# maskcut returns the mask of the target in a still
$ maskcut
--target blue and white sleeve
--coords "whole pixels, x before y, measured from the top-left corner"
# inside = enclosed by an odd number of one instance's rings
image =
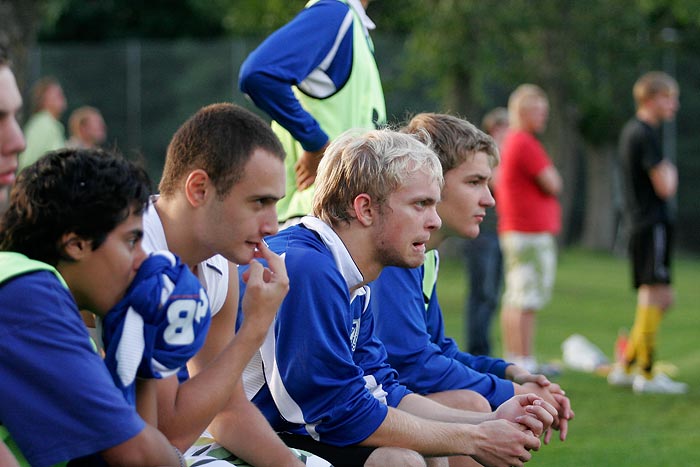
[[[308,151],[319,150],[328,140],[328,136],[315,119],[301,105],[292,91],[292,86],[299,85],[316,69],[334,47],[339,30],[349,12],[349,7],[341,2],[321,2],[303,10],[290,22],[272,34],[249,55],[242,65],[239,74],[239,89],[249,96],[256,105],[286,129]],[[352,66],[352,26],[340,41],[327,74],[337,88],[342,87],[350,73]]]
[[[281,414],[288,422],[304,425],[310,435],[325,443],[341,446],[359,443],[373,433],[384,420],[389,409],[366,390],[362,371],[353,360],[350,338],[353,327],[353,319],[349,304],[349,296],[346,284],[334,266],[331,258],[304,251],[305,254],[285,256],[291,289],[281,307],[275,323],[275,369],[265,369],[269,389]]]

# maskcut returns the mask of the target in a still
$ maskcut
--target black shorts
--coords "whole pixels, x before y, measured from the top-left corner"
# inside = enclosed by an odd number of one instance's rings
[[[671,284],[671,249],[673,233],[672,226],[662,223],[658,223],[643,229],[632,233],[630,237],[629,251],[632,262],[633,276],[633,284],[636,289],[641,285],[666,284]]]
[[[335,467],[360,467],[364,465],[367,459],[376,448],[372,447],[356,446],[358,445],[342,447],[334,446],[316,441],[309,436],[285,433],[280,433],[279,435],[283,442],[289,447],[295,448],[307,451],[320,457],[331,463]]]

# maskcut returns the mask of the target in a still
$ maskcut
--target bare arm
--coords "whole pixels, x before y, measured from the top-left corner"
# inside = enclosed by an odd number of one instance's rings
[[[238,277],[236,265],[230,265],[229,285],[227,297],[221,310],[214,317],[204,346],[188,365],[192,377],[181,385],[175,376],[158,381],[158,415],[159,427],[174,444],[182,450],[187,449],[225,406],[238,384],[243,370],[260,345],[288,289],[288,280],[283,260],[261,244],[261,254],[270,264],[268,270],[256,261],[251,264],[243,307],[245,319],[239,331],[234,337],[238,300]]]
[[[157,412],[158,408],[157,391],[157,379],[145,379],[137,378],[136,383],[136,408],[138,413],[144,421],[153,426],[158,426],[158,419]]]
[[[395,446],[414,450],[426,456],[467,455],[472,456],[483,464],[500,467],[521,466],[531,458],[530,449],[539,449],[540,441],[526,427],[503,420],[489,421],[477,425],[441,422],[422,419],[399,409],[389,408],[387,416],[378,429],[368,438],[360,444],[368,446]]]
[[[259,467],[273,467],[302,466],[303,464],[278,437],[260,411],[246,397],[241,384],[240,383],[232,396],[225,410],[218,414],[210,426],[210,431],[218,442],[227,449],[250,464]]]
[[[551,164],[537,174],[535,180],[539,188],[546,194],[553,196],[557,196],[560,194],[563,187],[563,183],[560,175],[556,168]]]
[[[662,199],[668,199],[675,195],[678,187],[678,175],[676,166],[668,160],[664,159],[649,171],[649,176],[654,190],[657,196]]]
[[[403,398],[397,408],[404,411],[425,419],[455,423],[477,424],[487,421],[502,419],[525,425],[538,436],[551,426],[557,413],[554,407],[535,394],[530,393],[515,396],[502,404],[495,412],[476,412],[451,408],[424,397],[414,394],[410,394]]]
[[[318,166],[329,143],[328,141],[323,147],[316,151],[304,151],[300,156],[295,165],[295,171],[297,179],[297,189],[301,191],[307,188],[315,182]]]
[[[101,454],[106,463],[110,465],[128,467],[158,467],[167,466],[180,467],[180,460],[175,450],[162,433],[150,425],[147,425],[139,434],[124,442],[118,445],[103,451]]]
[[[15,458],[4,443],[4,442],[0,441],[0,465],[8,467],[19,467],[19,465]]]

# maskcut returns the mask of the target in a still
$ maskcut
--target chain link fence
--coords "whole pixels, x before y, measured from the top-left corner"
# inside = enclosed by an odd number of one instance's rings
[[[250,37],[204,41],[183,40],[176,41],[132,40],[103,43],[62,43],[41,44],[31,50],[28,74],[29,84],[44,75],[52,75],[61,82],[68,100],[68,109],[62,119],[66,123],[71,110],[84,105],[96,106],[103,114],[108,130],[107,147],[115,148],[130,157],[142,157],[154,181],[159,179],[168,142],[176,129],[191,115],[204,105],[216,102],[234,102],[254,111],[267,120],[268,116],[262,113],[238,90],[237,79],[241,63],[263,38]],[[682,107],[677,124],[677,154],[681,181],[678,199],[678,244],[685,250],[700,252],[700,186],[700,137],[695,128],[700,116],[700,96],[692,90],[700,88],[699,62],[695,61],[679,63],[684,72],[680,78]],[[377,55],[384,86],[390,123],[398,124],[416,111],[442,111],[429,82],[412,83],[406,76],[401,58],[404,45],[402,38],[378,36],[375,40]],[[582,211],[572,210],[571,224],[580,229]],[[504,105],[507,95],[492,97],[494,105]],[[585,196],[585,189],[576,189],[574,195],[581,203]],[[583,168],[577,179],[583,182],[586,176]],[[610,205],[600,209],[612,209]]]

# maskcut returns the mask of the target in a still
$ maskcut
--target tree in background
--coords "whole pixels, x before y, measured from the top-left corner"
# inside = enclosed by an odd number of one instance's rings
[[[663,58],[677,57],[681,89],[698,89],[700,54],[696,47],[700,34],[697,0],[592,0],[581,3],[563,0],[502,0],[498,2],[474,0],[378,0],[371,2],[367,11],[379,26],[375,38],[377,54],[392,54],[391,60],[379,59],[390,116],[393,110],[396,121],[406,118],[405,112],[430,110],[453,112],[478,122],[485,109],[504,104],[509,93],[521,82],[534,82],[544,87],[550,97],[551,119],[544,141],[565,179],[567,190],[562,200],[566,226],[562,238],[568,243],[580,239],[588,247],[610,249],[613,245],[617,222],[618,199],[614,177],[617,135],[626,117],[634,110],[629,88],[641,71],[672,65]],[[127,0],[0,0],[0,5],[12,4],[43,13],[41,32],[42,41],[130,38],[206,38],[243,35],[258,40],[290,19],[303,7],[304,1],[266,0],[160,0],[137,5]],[[683,139],[684,110],[679,117],[679,153],[696,153],[697,140]],[[680,159],[681,175],[693,179],[700,176],[700,161]],[[700,215],[683,202],[679,206],[684,217],[700,225]],[[687,110],[693,103],[700,109],[700,98],[686,92],[680,99]],[[679,197],[689,196],[691,185],[681,181]],[[661,32],[670,29],[677,32],[675,42]],[[388,36],[397,40],[386,48],[381,40]]]

